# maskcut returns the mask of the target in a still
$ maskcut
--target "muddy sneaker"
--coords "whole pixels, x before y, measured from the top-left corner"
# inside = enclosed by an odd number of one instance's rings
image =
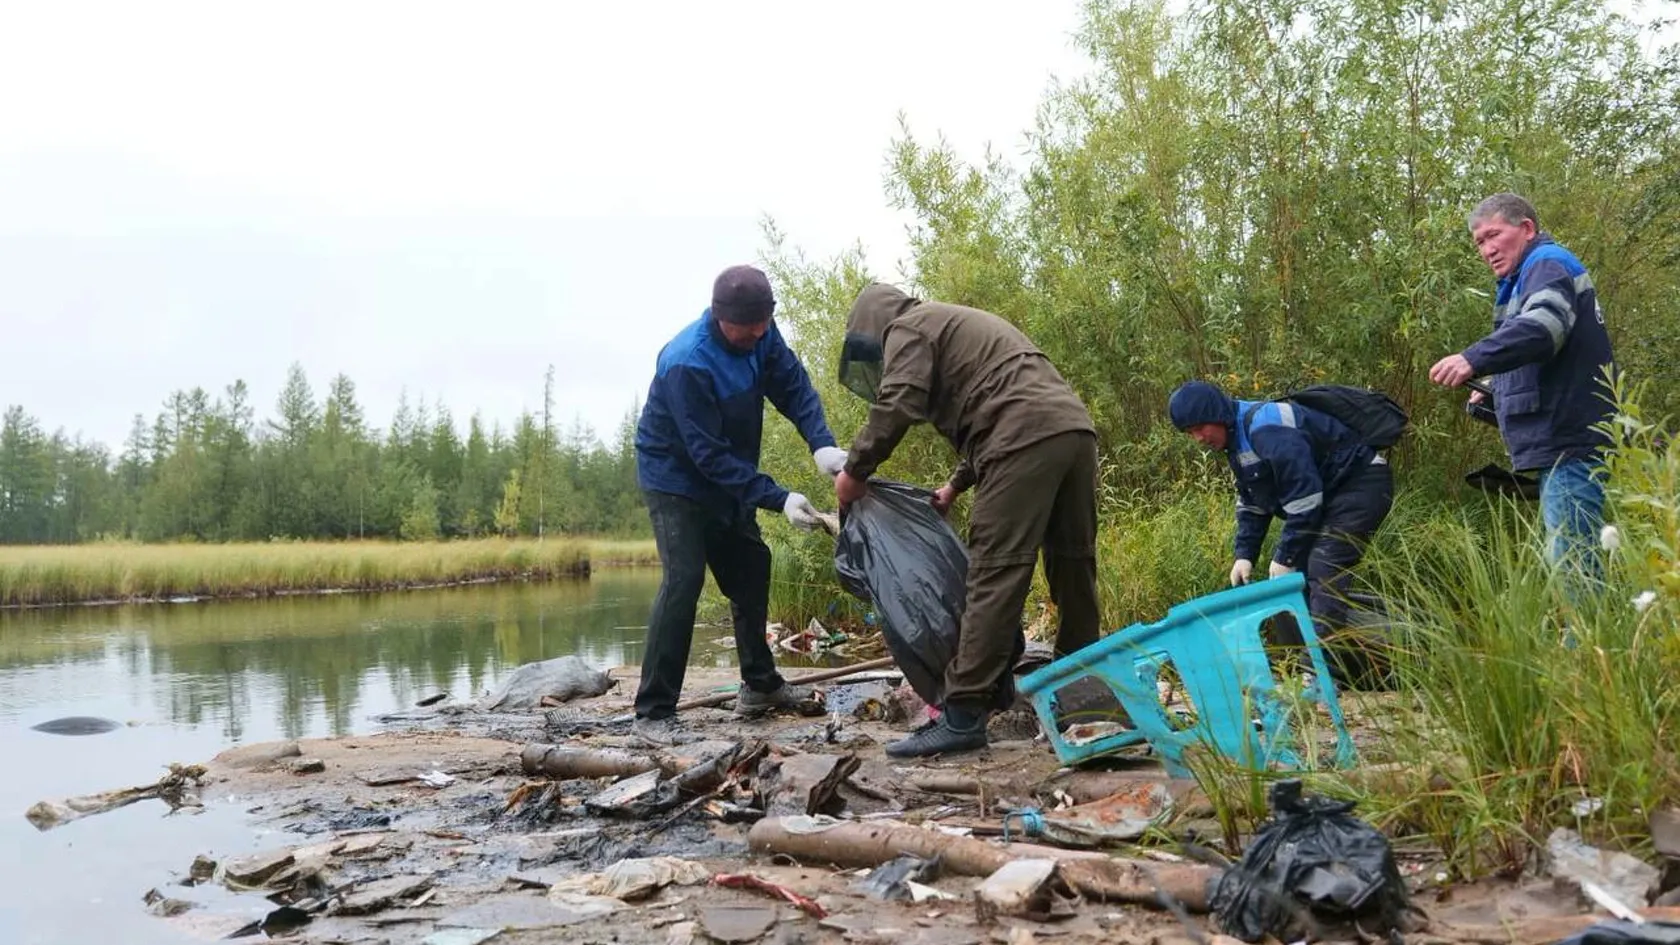
[[[641,717],[636,717],[630,728],[630,734],[649,744],[657,746],[672,746],[692,737],[685,731],[675,717],[668,717],[656,719]]]
[[[738,692],[733,713],[739,718],[758,718],[771,710],[780,708],[793,709],[803,714],[813,714],[808,710],[814,707],[819,715],[822,707],[812,687],[784,683],[780,688],[770,693],[760,693],[743,686]]]
[[[987,716],[955,718],[948,709],[935,724],[918,729],[906,738],[888,745],[884,751],[888,756],[897,758],[922,757],[982,749],[988,745]]]

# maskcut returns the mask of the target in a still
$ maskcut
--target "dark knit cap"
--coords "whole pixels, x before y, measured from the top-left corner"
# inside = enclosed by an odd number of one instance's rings
[[[1174,391],[1169,400],[1169,415],[1173,424],[1181,431],[1205,423],[1220,423],[1229,426],[1235,422],[1235,404],[1232,399],[1214,385],[1204,381],[1192,381],[1184,384]]]
[[[711,307],[714,317],[721,321],[739,324],[755,324],[769,319],[773,314],[775,303],[770,283],[765,273],[752,266],[738,265],[724,270],[714,282]]]

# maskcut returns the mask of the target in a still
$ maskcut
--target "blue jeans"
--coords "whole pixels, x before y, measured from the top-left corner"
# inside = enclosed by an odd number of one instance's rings
[[[1605,497],[1602,481],[1603,469],[1602,463],[1580,459],[1563,459],[1551,468],[1539,472],[1541,509],[1548,542],[1547,553],[1553,564],[1576,571],[1580,576],[1597,580],[1603,575],[1598,547]]]

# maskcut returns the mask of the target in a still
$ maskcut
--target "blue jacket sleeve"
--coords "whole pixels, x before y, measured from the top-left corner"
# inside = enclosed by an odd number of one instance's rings
[[[781,336],[773,322],[770,329],[771,343],[766,352],[766,396],[780,413],[793,423],[812,452],[822,447],[836,445],[836,440],[827,424],[823,406],[805,368]]]
[[[1272,520],[1272,514],[1256,505],[1240,484],[1237,489],[1237,497],[1234,548],[1234,558],[1256,561]]]
[[[665,399],[676,423],[689,458],[704,477],[752,507],[781,511],[789,492],[752,465],[730,451],[728,442],[723,435],[723,418],[711,376],[701,368],[679,366],[667,371],[661,382],[667,386]]]
[[[1544,258],[1523,276],[1525,294],[1520,300],[1516,314],[1506,318],[1486,337],[1466,349],[1463,354],[1479,375],[1501,374],[1527,364],[1544,362],[1560,351],[1573,327],[1576,299],[1575,280],[1559,261]]]
[[[1272,557],[1276,562],[1294,568],[1301,567],[1314,542],[1323,515],[1324,497],[1322,480],[1306,433],[1298,428],[1267,425],[1251,432],[1250,443],[1256,454],[1270,466],[1285,520]]]

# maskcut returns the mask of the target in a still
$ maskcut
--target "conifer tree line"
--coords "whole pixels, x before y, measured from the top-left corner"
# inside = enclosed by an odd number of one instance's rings
[[[285,539],[428,539],[551,534],[640,534],[648,527],[635,481],[634,430],[639,408],[630,410],[606,443],[581,421],[560,428],[553,400],[553,368],[546,374],[542,414],[523,413],[508,430],[475,414],[462,425],[445,405],[402,400],[383,430],[368,420],[351,379],[341,373],[317,393],[301,365],[292,365],[271,417],[259,420],[245,383],[237,380],[216,394],[197,387],[172,393],[154,417],[136,414],[129,434],[118,450],[61,432],[50,433],[21,406],[9,406],[0,421],[0,543],[72,543],[103,539],[223,541]]]

